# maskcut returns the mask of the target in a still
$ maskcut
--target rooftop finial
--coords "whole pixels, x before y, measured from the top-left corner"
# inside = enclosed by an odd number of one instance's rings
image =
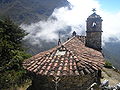
[[[76,32],[74,31],[73,30],[72,36],[76,36]]]
[[[60,33],[59,31],[59,36],[58,45],[60,45],[61,44]]]
[[[92,10],[95,14],[96,12],[96,8],[93,8]]]

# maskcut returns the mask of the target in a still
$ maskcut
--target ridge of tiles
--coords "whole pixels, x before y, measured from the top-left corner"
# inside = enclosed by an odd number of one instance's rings
[[[39,75],[49,75],[47,76],[53,75],[59,76],[68,75],[66,76],[73,75],[85,75],[89,73],[92,73],[97,70],[101,68],[104,63],[104,59],[102,55],[102,53],[90,48],[86,47],[85,47],[84,43],[83,43],[76,37],[72,37],[71,39],[60,45],[47,51],[41,53],[34,56],[29,59],[25,60],[23,63],[23,67],[27,70],[31,72],[33,72]]]

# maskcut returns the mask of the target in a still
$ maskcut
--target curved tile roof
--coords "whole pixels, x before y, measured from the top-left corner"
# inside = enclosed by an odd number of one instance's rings
[[[88,18],[102,18],[100,16],[95,13],[91,14]]]
[[[81,41],[80,37],[73,37],[67,41],[66,42],[47,51],[43,52],[40,53],[34,56],[29,59],[25,60],[23,63],[23,67],[27,70],[31,72],[33,72],[39,75],[53,75],[59,76],[68,75],[66,76],[73,75],[85,75],[89,73],[92,73],[97,70],[101,69],[104,63],[104,59],[102,53],[93,49],[86,47],[84,43]],[[81,38],[83,38],[82,36]]]

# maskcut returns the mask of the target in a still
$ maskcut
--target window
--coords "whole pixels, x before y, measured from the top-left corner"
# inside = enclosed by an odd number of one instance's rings
[[[57,51],[55,55],[65,55],[66,51],[58,50]]]

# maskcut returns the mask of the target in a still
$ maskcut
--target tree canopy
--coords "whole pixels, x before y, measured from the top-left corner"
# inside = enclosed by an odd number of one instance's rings
[[[21,81],[19,80],[24,77],[25,72],[22,67],[22,61],[27,58],[31,56],[30,55],[24,52],[26,51],[24,49],[22,43],[23,38],[28,34],[26,33],[25,32],[25,31],[15,24],[9,19],[4,20],[6,21],[0,20],[0,89],[6,87],[8,87],[12,84],[10,83],[15,84]]]

